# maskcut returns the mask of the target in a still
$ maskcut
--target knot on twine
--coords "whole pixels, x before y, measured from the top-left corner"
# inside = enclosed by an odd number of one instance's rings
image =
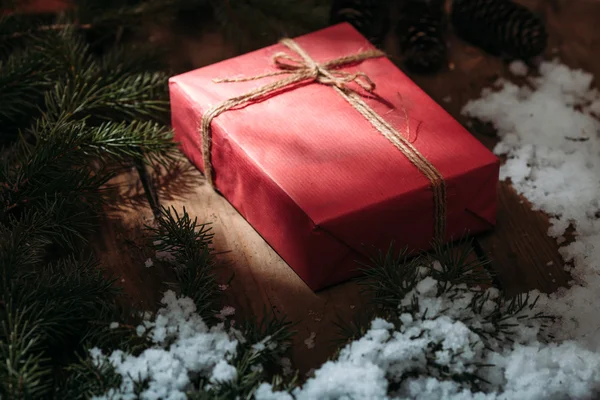
[[[384,53],[378,50],[371,50],[343,57],[320,64],[314,60],[292,39],[283,39],[279,42],[296,53],[300,58],[295,58],[283,52],[275,54],[272,60],[278,71],[247,77],[215,79],[212,81],[219,83],[252,81],[280,75],[289,75],[286,78],[264,85],[246,93],[229,99],[211,108],[203,115],[200,130],[202,141],[202,152],[205,176],[209,184],[214,188],[212,173],[213,169],[211,159],[211,121],[222,113],[244,104],[248,104],[263,99],[277,91],[300,82],[311,81],[331,87],[368,121],[372,126],[395,146],[430,182],[433,194],[434,210],[434,238],[439,241],[444,240],[446,229],[446,191],[445,182],[441,174],[418,150],[391,125],[366,104],[358,93],[348,85],[353,82],[369,93],[375,91],[375,84],[364,72],[350,73],[337,69],[372,58],[383,57]]]
[[[283,39],[279,42],[294,51],[301,58],[295,58],[284,52],[278,52],[272,58],[272,63],[280,70],[263,74],[248,77],[212,79],[217,83],[224,83],[250,81],[280,75],[291,75],[290,79],[276,82],[276,88],[270,87],[270,91],[292,84],[288,80],[295,82],[310,80],[324,85],[336,87],[341,90],[347,91],[352,90],[348,85],[353,82],[367,92],[372,93],[377,85],[363,72],[351,73],[338,70],[339,68],[371,58],[384,56],[384,53],[378,50],[370,50],[353,55],[340,58],[320,64],[315,61],[299,46],[292,39]]]

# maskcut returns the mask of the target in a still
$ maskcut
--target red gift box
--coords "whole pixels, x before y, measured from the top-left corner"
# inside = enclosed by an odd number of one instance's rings
[[[303,81],[218,114],[210,125],[212,178],[216,188],[314,291],[356,277],[359,262],[375,248],[387,249],[392,241],[413,251],[429,250],[435,236],[445,241],[491,229],[495,223],[497,186],[499,169],[498,159],[385,57],[374,57],[336,69],[338,81],[345,78],[340,89],[326,79]],[[170,89],[173,129],[184,153],[200,170],[205,171],[200,130],[202,115],[223,102],[287,77],[282,75],[220,83],[216,79],[249,77],[281,71],[273,62],[273,56],[282,52],[295,59],[301,58],[284,45],[278,44],[171,78]],[[314,62],[321,63],[374,49],[367,40],[348,24],[340,24],[293,40]],[[402,143],[395,145],[344,96],[351,88],[353,95],[394,130]],[[371,95],[363,91],[355,82],[367,77],[377,86]],[[400,151],[401,145],[415,150]],[[414,153],[426,161],[415,161]]]

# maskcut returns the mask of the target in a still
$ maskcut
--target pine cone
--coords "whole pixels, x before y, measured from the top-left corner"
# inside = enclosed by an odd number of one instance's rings
[[[543,52],[547,44],[547,33],[543,22],[527,8],[510,0],[454,0],[452,8],[452,22],[455,32],[464,40],[492,54],[505,56],[509,58],[526,60],[537,56]]]
[[[374,45],[382,48],[389,22],[387,15],[388,2],[383,0],[334,0],[331,10],[330,19],[330,24],[335,24],[343,22],[347,22],[352,25]]]
[[[437,72],[447,61],[447,47],[443,36],[444,22],[443,1],[437,0],[407,0],[400,11],[398,33],[401,43],[401,50],[404,56],[404,63],[409,70],[420,73],[428,73]]]

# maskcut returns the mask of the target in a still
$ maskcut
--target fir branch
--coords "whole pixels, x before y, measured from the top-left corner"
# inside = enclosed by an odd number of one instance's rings
[[[50,379],[52,371],[47,360],[40,351],[42,342],[37,321],[31,321],[28,317],[28,308],[13,313],[4,309],[0,313],[0,319],[2,323],[2,331],[0,335],[0,357],[2,361],[0,365],[0,397],[10,399],[34,399],[48,396],[52,388]]]
[[[156,227],[148,226],[158,258],[174,261],[180,291],[185,296],[192,298],[196,305],[198,314],[206,321],[214,321],[214,316],[216,312],[216,303],[219,298],[219,290],[213,272],[216,265],[211,245],[213,234],[207,224],[198,224],[197,218],[192,220],[184,207],[181,217],[176,209],[162,208],[161,216],[156,221]]]
[[[9,216],[8,225],[12,232],[19,231],[19,226],[26,227],[29,229],[27,234],[31,237],[35,236],[41,238],[40,243],[51,242],[73,251],[82,244],[86,242],[86,235],[93,227],[92,221],[93,217],[86,208],[83,207],[78,210],[77,206],[69,203],[68,199],[60,198],[51,200],[46,198],[35,208],[27,208],[18,219],[13,216]]]
[[[211,397],[219,399],[228,399],[241,396],[249,399],[258,386],[262,382],[271,374],[277,359],[286,351],[291,343],[291,339],[295,333],[291,330],[294,324],[284,318],[279,318],[274,314],[268,315],[264,309],[264,316],[258,321],[255,317],[245,320],[240,329],[244,341],[238,345],[238,353],[234,364],[238,372],[238,376],[234,381],[217,385],[215,389],[211,390]],[[205,386],[201,383],[200,387]]]
[[[86,160],[81,148],[82,143],[76,138],[62,138],[58,136],[49,136],[44,140],[38,142],[35,146],[22,148],[24,153],[20,155],[21,162],[16,165],[11,163],[11,158],[0,164],[0,181],[4,183],[0,188],[0,220],[10,215],[18,215],[25,206],[35,209],[47,206],[49,201],[60,200],[68,202],[76,208],[77,212],[88,209],[95,210],[103,201],[101,188],[112,176],[107,173],[94,173],[88,165],[81,165]]]
[[[43,217],[39,215],[34,215],[22,221],[15,218],[10,218],[6,224],[0,224],[0,275],[2,290],[2,301],[6,302],[5,296],[8,291],[9,286],[17,273],[31,270],[44,259],[47,246],[52,243],[51,237],[38,231],[39,227],[37,219]]]
[[[63,123],[40,120],[38,125],[28,132],[37,137],[39,142],[44,143],[48,140],[54,140],[51,136],[70,142],[79,143],[79,148],[84,154],[86,161],[97,159],[107,161],[111,159],[120,162],[132,160],[146,160],[162,163],[168,163],[173,160],[176,144],[173,140],[172,131],[165,126],[151,121],[113,122],[105,122],[95,126],[91,126],[85,121],[71,121]]]
[[[472,245],[472,239],[465,237],[457,242],[444,244],[436,241],[432,245],[433,250],[429,257],[430,259],[428,263],[431,267],[430,275],[440,283],[442,292],[454,285],[465,284],[472,287],[475,286],[490,285],[493,279],[486,267],[489,263],[489,259],[479,259],[474,252]]]
[[[121,161],[125,159],[141,159],[146,155],[156,162],[172,162],[176,147],[171,130],[164,126],[150,121],[143,122],[139,121],[134,121],[129,123],[106,123],[96,128],[90,130],[89,135],[86,139],[89,149],[93,151],[99,156],[108,156]]]
[[[43,25],[26,31],[12,33],[9,38],[19,38],[23,36],[49,31],[63,31],[67,29],[71,29],[75,28],[80,29],[89,29],[93,26],[90,24],[79,24],[64,23],[60,24]]]
[[[99,396],[105,393],[112,388],[118,387],[122,381],[121,375],[117,373],[115,369],[110,362],[103,360],[97,363],[90,355],[76,363],[69,365],[66,369],[68,376],[67,380],[58,390],[55,398],[60,399],[85,400],[89,399],[95,396]]]
[[[377,315],[373,312],[369,313],[361,310],[355,313],[352,318],[349,320],[337,314],[333,322],[337,332],[337,338],[332,340],[333,344],[339,349],[340,349],[347,344],[362,337],[369,330],[372,319]],[[391,314],[382,318],[390,320]]]
[[[95,348],[109,353],[116,350],[126,351],[128,354],[137,355],[152,345],[147,335],[138,335],[137,330],[138,323],[141,323],[140,318],[132,319],[131,313],[126,314],[122,313],[114,313],[114,317],[105,319],[101,321],[90,321],[94,327],[82,339],[82,343],[85,343],[85,349]],[[128,319],[133,325],[124,323]],[[107,325],[109,319],[113,320]]]
[[[61,17],[50,23],[19,18],[0,19],[0,34],[8,32],[10,45],[1,46],[0,91],[0,116],[5,134],[20,139],[7,148],[0,164],[0,317],[5,329],[0,345],[2,352],[2,398],[45,398],[64,382],[64,371],[71,374],[65,387],[66,398],[72,398],[74,391],[85,394],[94,393],[112,383],[111,370],[91,365],[88,357],[65,371],[63,367],[84,350],[81,346],[87,344],[104,347],[138,349],[148,347],[146,340],[124,324],[113,330],[107,325],[122,315],[116,312],[114,280],[106,277],[86,246],[86,234],[95,226],[93,219],[105,199],[107,183],[112,176],[107,167],[109,162],[148,161],[168,161],[174,147],[170,130],[154,121],[165,117],[168,110],[166,73],[160,71],[155,55],[129,54],[125,47],[97,56],[81,34],[82,22]],[[203,287],[208,291],[196,296],[199,301],[218,292],[210,271],[213,264],[204,241],[200,240],[195,251],[185,249],[187,271],[194,279],[182,283],[190,292]],[[91,376],[97,377],[86,386],[75,387]],[[19,316],[15,326],[13,315]]]
[[[386,252],[378,250],[375,255],[370,257],[370,264],[362,264],[360,270],[363,274],[358,283],[365,287],[364,291],[371,294],[374,303],[386,309],[396,309],[401,300],[413,289],[422,277],[420,270],[422,266],[422,262],[420,257],[410,257],[406,248],[396,251],[392,243]]]
[[[39,332],[44,341],[55,354],[63,352],[70,339],[90,329],[97,329],[89,323],[93,321],[106,321],[107,317],[115,306],[115,297],[118,292],[114,287],[114,279],[107,279],[104,275],[97,262],[91,257],[81,260],[70,257],[55,264],[50,264],[29,273],[22,274],[19,280],[13,284],[11,296],[14,310],[29,306],[28,312],[23,314],[30,320],[38,320]]]
[[[38,50],[31,49],[12,53],[4,62],[0,60],[0,119],[6,124],[13,124],[34,111],[40,104],[45,91],[51,87],[52,82],[49,70],[52,66]]]
[[[49,24],[54,18],[49,19],[48,16],[42,15],[5,12],[0,15],[0,46],[11,46],[21,42],[9,39],[17,33],[21,32],[24,34],[17,37],[21,38],[26,38],[28,39],[36,35],[32,35],[36,28]],[[3,11],[12,8],[10,7],[3,7]]]
[[[525,294],[521,293],[510,298],[500,298],[495,308],[487,313],[483,312],[483,307],[478,304],[485,300],[481,299],[474,299],[472,306],[474,311],[479,311],[483,316],[485,321],[494,328],[485,332],[481,332],[482,336],[493,339],[499,342],[512,342],[511,338],[517,335],[519,330],[525,327],[533,327],[534,322],[540,330],[540,339],[544,340],[547,333],[544,329],[548,327],[547,322],[553,322],[557,317],[540,312],[536,312],[535,307],[538,297],[532,300],[529,293]]]
[[[95,70],[89,70],[75,80],[67,80],[57,83],[53,90],[46,96],[45,104],[49,114],[57,116],[66,115],[70,118],[79,119],[92,117],[101,120],[133,121],[137,119],[155,119],[164,115],[168,110],[169,101],[160,99],[165,99],[167,95],[167,85],[168,76],[163,73],[155,72],[110,76],[97,76]]]
[[[26,43],[33,47],[44,56],[46,60],[53,68],[50,78],[57,80],[63,79],[68,77],[72,79],[76,76],[80,75],[89,70],[97,71],[97,67],[93,56],[90,51],[90,47],[81,35],[80,36],[71,22],[64,24],[64,29],[56,31],[48,31],[33,37],[36,40]]]

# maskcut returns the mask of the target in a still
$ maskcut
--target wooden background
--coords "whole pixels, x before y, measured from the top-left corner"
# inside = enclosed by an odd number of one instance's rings
[[[297,323],[297,333],[291,355],[294,366],[305,372],[319,365],[334,353],[336,333],[333,321],[337,318],[348,320],[366,310],[367,302],[354,283],[346,283],[316,294],[311,291],[228,203],[208,188],[202,176],[184,160],[180,167],[158,177],[157,184],[161,205],[185,208],[202,222],[211,223],[215,234],[215,248],[226,253],[219,256],[222,263],[220,275],[224,282],[235,272],[231,285],[225,290],[225,304],[236,308],[235,319],[262,314],[264,307]],[[516,194],[508,182],[499,183],[498,225],[494,231],[479,238],[483,250],[490,256],[501,283],[512,293],[537,288],[549,293],[568,282],[556,242],[547,236],[548,220],[545,215],[531,210],[530,205]],[[155,309],[165,287],[163,281],[171,279],[171,272],[156,266],[145,268],[145,261],[153,255],[141,247],[144,241],[142,227],[152,216],[136,174],[132,172],[119,177],[123,197],[111,208],[98,236],[96,247],[106,266],[122,277],[121,281],[132,302],[142,308]],[[410,76],[487,146],[492,149],[496,141],[490,128],[473,124],[460,115],[460,109],[468,100],[478,97],[480,91],[502,76],[507,76],[507,65],[499,59],[488,56],[458,40],[450,32],[449,43],[451,54],[447,68],[433,77]],[[557,57],[569,66],[582,68],[600,78],[600,31],[597,26],[600,21],[600,2],[589,0],[522,0],[521,2],[541,14],[546,22],[551,37],[545,59]],[[198,35],[172,35],[174,69],[181,70],[200,67],[235,55],[235,51],[215,32],[203,32]],[[396,41],[390,36],[386,49],[390,54],[398,56]],[[314,347],[310,348],[304,341],[314,335]]]

